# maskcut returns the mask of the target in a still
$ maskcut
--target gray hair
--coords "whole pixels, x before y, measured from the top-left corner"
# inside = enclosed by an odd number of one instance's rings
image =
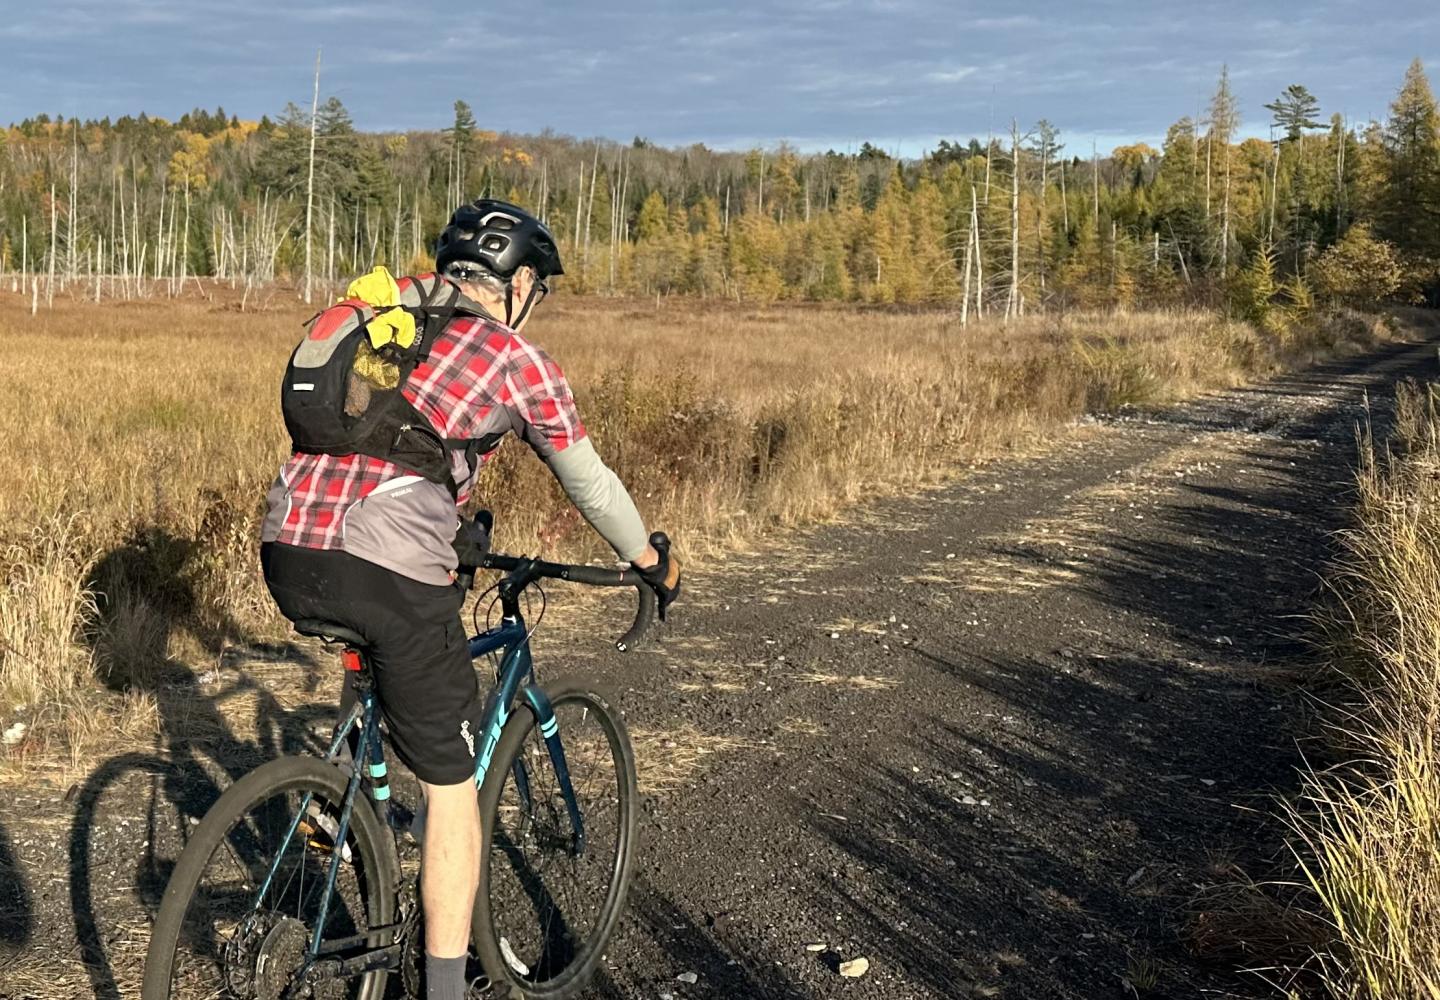
[[[468,279],[465,283],[477,288],[486,294],[497,297],[504,295],[508,286],[509,282],[480,265],[474,265],[474,270],[478,273],[476,277]],[[521,270],[527,270],[533,273],[533,269],[526,265],[518,269],[517,274]]]

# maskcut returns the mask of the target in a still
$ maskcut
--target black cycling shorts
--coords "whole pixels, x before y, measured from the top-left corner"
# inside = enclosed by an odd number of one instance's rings
[[[343,552],[265,542],[260,549],[265,580],[282,613],[289,619],[320,618],[351,629],[366,637],[379,700],[395,752],[421,781],[448,786],[473,779],[475,743],[480,731],[482,700],[460,613],[464,595],[458,587],[424,584]]]

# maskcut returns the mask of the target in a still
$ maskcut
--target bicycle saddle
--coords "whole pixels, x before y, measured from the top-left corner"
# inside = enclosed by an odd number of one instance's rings
[[[323,620],[306,618],[297,620],[293,623],[295,631],[301,635],[320,638],[328,643],[340,642],[358,648],[365,647],[368,643],[362,635],[344,626]]]

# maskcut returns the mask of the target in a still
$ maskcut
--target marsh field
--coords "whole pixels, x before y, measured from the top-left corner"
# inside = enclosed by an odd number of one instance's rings
[[[961,324],[950,312],[815,306],[752,307],[714,302],[554,298],[527,331],[566,371],[598,450],[631,488],[648,522],[670,531],[692,564],[755,548],[786,527],[829,519],[857,500],[914,490],[993,457],[1034,447],[1086,413],[1171,400],[1321,357],[1352,351],[1387,335],[1382,321],[1348,314],[1311,318],[1276,334],[1205,311],[1080,314]],[[259,578],[256,540],[264,491],[287,452],[276,390],[285,361],[313,309],[282,289],[247,299],[219,282],[185,296],[96,304],[62,295],[33,317],[25,297],[0,293],[0,333],[8,347],[0,385],[10,415],[0,435],[6,482],[0,493],[0,723],[11,728],[0,769],[10,776],[82,769],[96,742],[154,737],[153,687],[168,670],[200,669],[242,637],[285,634]],[[511,440],[487,467],[475,499],[496,511],[499,547],[572,559],[602,559],[606,553],[537,460]]]
[[[51,955],[24,943],[0,969],[30,996],[73,995],[87,983],[102,995],[120,995],[138,973],[149,925],[131,897],[160,887],[98,859],[127,855],[125,828],[104,829],[95,816],[128,817],[115,775],[152,781],[147,858],[172,849],[165,816],[203,813],[201,798],[263,757],[278,737],[265,728],[324,725],[337,677],[290,643],[259,577],[256,541],[264,491],[287,451],[276,392],[283,365],[313,309],[279,288],[248,298],[209,282],[186,297],[96,304],[58,296],[52,310],[0,295],[0,331],[11,348],[0,378],[11,415],[0,443],[9,473],[0,501],[4,586],[0,599],[0,785],[41,811],[32,825],[9,823],[15,858],[0,837],[0,876],[14,868],[20,911],[0,892],[0,912],[28,912],[36,927],[74,927],[80,953]],[[1087,415],[1157,407],[1415,336],[1412,324],[1348,312],[1308,315],[1264,330],[1210,311],[1083,313],[961,325],[951,312],[557,297],[527,331],[567,372],[598,450],[631,487],[648,522],[669,530],[712,593],[689,595],[697,623],[731,609],[714,585],[734,565],[737,593],[762,587],[771,603],[798,579],[785,554],[794,530],[845,518],[847,508],[915,510],[895,521],[835,525],[852,547],[822,553],[836,572],[875,544],[894,545],[936,514],[912,495],[950,480],[998,479],[1025,507],[1088,502],[1092,489],[1056,495],[1065,476],[1108,476],[1083,457],[1086,437],[1123,438],[1131,431],[1077,426]],[[766,760],[772,744],[841,734],[848,698],[901,698],[894,678],[810,665],[789,684],[835,703],[790,711],[773,729],[736,735],[713,714],[754,687],[749,654],[718,651],[729,639],[715,622],[704,636],[682,629],[662,643],[667,697],[699,700],[666,710],[644,703],[633,724],[642,790],[662,805],[743,759]],[[496,511],[499,548],[572,560],[610,557],[523,444],[510,440],[485,470],[475,500]],[[880,641],[893,625],[865,625],[860,606],[817,610],[829,597],[784,613],[826,616],[821,639]],[[663,920],[642,913],[626,940],[641,980],[665,963]],[[47,831],[74,810],[69,875],[47,857]],[[609,626],[589,613],[557,616],[562,635]],[[986,599],[1028,606],[1026,579],[1011,580]],[[1046,643],[1046,628],[1019,628],[999,649]],[[1124,577],[1122,607],[1136,604],[1147,573]],[[44,894],[47,877],[70,884],[69,909]],[[948,563],[955,571],[1007,565],[1009,557]],[[1195,452],[1180,424],[1174,457]],[[1126,489],[1145,491],[1145,475],[1125,472]],[[196,771],[193,747],[216,759]],[[595,644],[565,640],[568,657]],[[678,891],[677,900],[705,895],[698,885]],[[109,927],[97,938],[80,915]],[[813,622],[788,641],[805,644]],[[1161,720],[1187,717],[1176,705]]]

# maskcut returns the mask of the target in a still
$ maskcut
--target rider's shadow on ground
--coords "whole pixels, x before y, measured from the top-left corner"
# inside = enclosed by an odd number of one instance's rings
[[[196,541],[155,527],[140,530],[97,562],[88,581],[97,603],[96,621],[85,638],[92,647],[99,676],[114,690],[136,689],[154,697],[160,722],[153,746],[120,754],[101,762],[76,791],[69,844],[71,909],[81,956],[98,998],[119,998],[138,978],[137,955],[115,952],[117,926],[133,926],[136,908],[152,919],[188,832],[230,782],[266,759],[314,747],[336,713],[333,698],[287,708],[264,682],[231,661],[234,653],[285,659],[305,674],[302,691],[316,692],[324,667],[295,646],[267,647],[235,620],[204,600],[197,582],[205,547]],[[118,873],[134,896],[119,902],[109,884]],[[147,806],[138,830],[132,827],[136,797]],[[195,650],[195,663],[176,658],[176,649]],[[253,735],[240,735],[232,721],[253,724]]]

